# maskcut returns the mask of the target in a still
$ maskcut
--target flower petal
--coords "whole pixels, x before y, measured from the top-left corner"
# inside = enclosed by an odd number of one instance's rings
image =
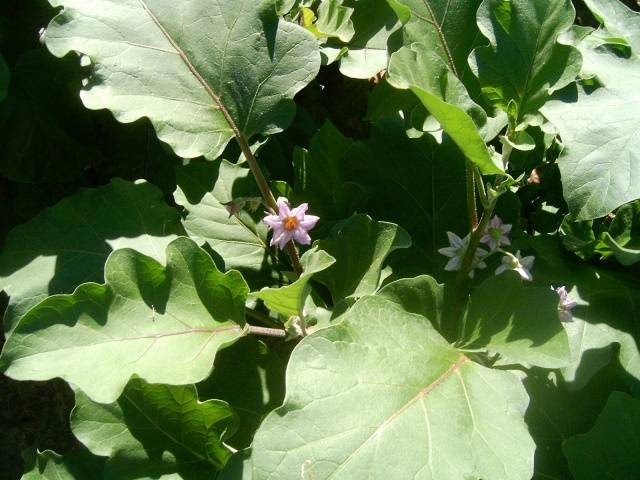
[[[298,206],[292,209],[290,215],[296,217],[299,221],[303,221],[305,216],[305,214],[308,209],[308,203],[303,203]]]
[[[306,230],[306,231],[310,230],[315,227],[316,223],[319,221],[320,217],[312,215],[304,215],[304,218],[299,222],[299,226]]]
[[[311,243],[311,239],[306,230],[302,229],[303,228],[299,228],[293,231],[293,238],[299,243],[303,245],[308,245]]]

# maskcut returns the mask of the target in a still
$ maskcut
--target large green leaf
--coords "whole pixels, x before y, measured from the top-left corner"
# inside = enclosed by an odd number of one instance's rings
[[[631,479],[637,478],[640,468],[640,440],[637,435],[640,428],[640,401],[624,393],[614,392],[610,398],[592,430],[585,434],[569,438],[564,445],[564,451],[576,480]]]
[[[23,317],[6,343],[0,358],[4,374],[17,380],[43,380],[60,377],[82,389],[94,401],[111,404],[119,397],[130,378],[135,374],[151,383],[182,385],[200,381],[209,376],[216,351],[232,343],[244,334],[244,308],[249,289],[238,271],[219,272],[208,254],[187,238],[178,238],[167,246],[167,268],[162,267],[156,260],[129,249],[118,250],[110,255],[105,266],[106,285],[91,283],[80,285],[73,295],[58,295],[50,297],[33,308]]]
[[[594,44],[588,37],[578,45],[584,58],[584,73],[596,76],[605,87],[592,91],[579,87],[577,93],[571,92],[545,105],[542,112],[559,130],[564,146],[559,162],[564,194],[573,217],[578,220],[588,220],[606,215],[624,203],[640,198],[640,139],[637,134],[640,127],[640,73],[640,37],[639,30],[640,14],[631,11],[618,1],[591,0],[589,4],[603,20],[607,29],[611,26],[615,33],[626,40],[631,48],[631,57],[624,58],[612,51],[602,48],[594,49]]]
[[[377,222],[365,215],[356,215],[335,227],[327,238],[319,241],[315,244],[335,259],[335,264],[315,275],[317,279],[328,287],[335,303],[347,297],[361,297],[375,292],[378,286],[382,270],[387,256],[395,250],[411,247],[411,239],[405,230],[395,224],[384,222]]]
[[[573,25],[575,11],[570,0],[508,0],[485,0],[478,10],[477,20],[480,30],[492,45],[476,48],[470,58],[470,62],[481,83],[483,91],[491,101],[505,111],[511,99],[517,103],[518,122],[529,114],[535,114],[553,91],[558,90],[573,81],[580,72],[581,59],[578,50],[573,47],[557,43],[558,37]]]
[[[573,321],[564,325],[568,335],[571,354],[571,364],[562,371],[569,388],[575,390],[584,387],[595,373],[610,362],[614,344],[620,344],[619,357],[621,365],[635,380],[640,379],[640,352],[635,338],[640,324],[640,283],[619,271],[596,268],[582,261],[574,255],[565,251],[561,243],[552,237],[539,236],[531,240],[531,245],[537,254],[534,270],[534,281],[545,287],[551,284],[555,287],[566,286],[571,300],[579,303],[573,310]]]
[[[86,451],[82,451],[68,455],[61,456],[50,450],[46,450],[42,452],[32,450],[23,453],[25,464],[25,471],[20,480],[67,480],[92,479],[102,478],[102,472],[104,465],[104,459],[93,456]]]
[[[369,200],[362,210],[377,219],[396,223],[408,231],[413,241],[413,248],[397,255],[402,257],[402,264],[411,276],[427,272],[433,275],[440,274],[446,259],[436,251],[448,244],[446,232],[450,230],[464,237],[468,229],[468,219],[459,213],[466,211],[465,170],[463,155],[450,140],[446,139],[439,145],[429,134],[417,139],[408,139],[402,121],[396,118],[381,122],[372,130],[371,139],[359,143],[352,149],[345,165],[350,171],[347,177],[355,179],[369,190]]]
[[[303,339],[293,352],[287,372],[287,396],[284,406],[267,417],[257,433],[252,449],[254,479],[278,478],[283,480],[303,477],[316,479],[397,478],[441,479],[484,478],[495,480],[530,479],[532,475],[534,447],[523,420],[528,398],[518,377],[511,372],[489,369],[474,363],[451,346],[438,334],[425,317],[408,313],[396,304],[379,297],[366,297],[354,305],[339,324],[319,331]]]
[[[330,122],[325,122],[312,139],[309,150],[299,149],[295,150],[293,159],[295,175],[294,190],[293,198],[297,203],[308,202],[313,212],[321,217],[324,222],[343,219],[349,216],[361,206],[366,198],[366,194],[361,186],[353,181],[348,181],[345,177],[345,164],[351,161],[353,153],[354,141],[343,136],[337,128]]]
[[[254,134],[273,133],[287,127],[293,118],[295,109],[292,99],[317,73],[320,61],[316,39],[301,27],[278,18],[272,0],[202,0],[178,3],[168,0],[49,0],[52,5],[65,9],[50,23],[45,36],[47,46],[58,57],[74,50],[88,56],[95,66],[88,87],[82,91],[83,102],[90,109],[109,108],[122,123],[145,116],[150,118],[161,140],[170,144],[178,155],[189,158],[203,155],[209,158],[217,158],[234,134],[249,137]]]
[[[269,277],[274,274],[273,269],[277,261],[267,239],[268,229],[261,220],[264,215],[263,208],[253,213],[243,210],[231,214],[227,204],[238,198],[259,196],[259,191],[249,169],[223,160],[212,162],[195,162],[177,169],[177,178],[178,188],[174,195],[176,202],[185,208],[184,227],[188,234],[199,243],[207,242],[221,258],[225,268],[239,269],[250,278],[260,274]]]
[[[237,426],[237,417],[226,402],[218,400],[199,402],[194,385],[176,386],[148,384],[136,378],[129,383],[117,402],[106,404],[95,403],[81,391],[76,390],[76,404],[71,415],[71,427],[75,436],[95,455],[108,457],[104,474],[104,479],[138,478],[181,478],[185,479],[210,478],[225,465],[231,453],[222,442],[232,434]]]
[[[439,284],[432,277],[425,275],[412,278],[404,278],[390,283],[386,285],[375,294],[397,304],[410,313],[421,315],[429,319],[434,326],[439,329],[441,325],[441,316],[443,312],[444,302],[444,285]]]
[[[314,247],[303,255],[300,260],[303,271],[299,278],[291,284],[278,288],[264,288],[251,296],[261,299],[270,310],[283,316],[287,319],[294,316],[298,316],[302,319],[304,315],[303,310],[305,299],[309,292],[308,284],[312,276],[328,268],[335,263],[335,259],[330,255],[325,252]]]
[[[155,187],[145,182],[132,183],[114,178],[108,185],[95,189],[88,189],[66,199],[39,214],[27,223],[15,228],[7,235],[0,257],[0,287],[12,298],[4,315],[5,330],[10,331],[20,317],[31,307],[49,295],[72,292],[82,282],[103,280],[104,263],[111,251],[120,248],[131,248],[164,262],[165,247],[181,230],[178,212],[163,201],[161,192]]]
[[[461,343],[465,349],[484,349],[492,354],[501,354],[500,364],[518,363],[526,367],[533,366],[548,368],[559,368],[567,366],[570,361],[570,353],[567,335],[560,322],[558,315],[558,295],[547,287],[525,287],[519,275],[513,271],[488,278],[472,295],[463,328]]]

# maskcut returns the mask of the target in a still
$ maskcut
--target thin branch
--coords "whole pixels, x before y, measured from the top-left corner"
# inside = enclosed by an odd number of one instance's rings
[[[278,329],[270,328],[248,325],[249,332],[255,335],[267,336],[280,338],[284,338],[287,336],[287,332],[283,329]]]
[[[473,164],[468,160],[466,160],[466,186],[467,206],[467,210],[469,219],[470,231],[472,231],[476,229],[478,225],[478,215],[476,202],[475,181],[474,176],[475,178],[474,168]]]

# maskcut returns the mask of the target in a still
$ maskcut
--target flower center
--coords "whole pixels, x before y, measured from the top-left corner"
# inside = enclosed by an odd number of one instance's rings
[[[490,228],[489,231],[490,236],[494,239],[497,240],[501,239],[502,235],[502,230],[498,228]]]
[[[284,228],[289,231],[296,229],[298,225],[298,219],[294,216],[288,216],[284,221]]]

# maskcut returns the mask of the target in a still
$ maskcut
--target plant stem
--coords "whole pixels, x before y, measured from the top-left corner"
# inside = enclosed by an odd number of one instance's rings
[[[248,325],[249,332],[256,335],[268,336],[280,338],[286,338],[287,332],[283,329],[278,329]]]
[[[479,196],[482,204],[483,208],[487,208],[489,201],[487,195],[486,189],[483,181],[482,176],[478,168],[474,166],[474,177]]]
[[[490,221],[495,205],[495,201],[487,206],[483,212],[482,216],[478,225],[472,232],[468,247],[463,258],[462,264],[456,278],[456,290],[464,284],[469,273],[472,270],[476,252],[480,244],[480,241]]]
[[[473,164],[468,160],[466,160],[466,185],[467,209],[469,218],[470,230],[473,231],[478,226],[478,217],[476,201],[475,182],[474,178],[475,176]]]

